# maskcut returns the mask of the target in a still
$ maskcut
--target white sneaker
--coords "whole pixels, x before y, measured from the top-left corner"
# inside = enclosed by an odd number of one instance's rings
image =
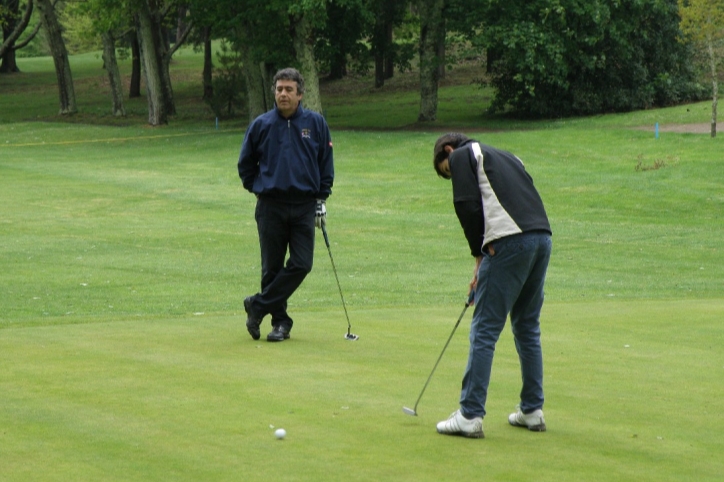
[[[520,427],[524,427],[531,431],[542,432],[546,431],[546,427],[544,417],[542,410],[538,409],[528,414],[523,414],[519,407],[517,407],[517,412],[510,414],[508,420],[511,425]]]
[[[453,412],[447,420],[439,422],[437,425],[437,429],[438,433],[452,435],[459,435],[471,438],[484,438],[482,417],[476,417],[472,419],[468,419],[463,416],[460,410]]]

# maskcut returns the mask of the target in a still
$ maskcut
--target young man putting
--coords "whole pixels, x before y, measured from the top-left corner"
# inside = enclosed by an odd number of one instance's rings
[[[543,368],[539,319],[544,297],[543,289],[552,246],[550,225],[541,199],[520,159],[510,153],[480,143],[456,132],[440,136],[434,147],[434,168],[439,176],[452,181],[454,207],[475,261],[475,269],[469,289],[475,291],[475,305],[471,327],[469,356],[462,382],[460,406],[448,419],[437,424],[438,433],[476,438],[483,438],[483,420],[495,347],[509,314],[522,374],[522,387],[518,409],[508,417],[509,424],[535,431],[546,431],[542,409],[544,401],[543,388]]]

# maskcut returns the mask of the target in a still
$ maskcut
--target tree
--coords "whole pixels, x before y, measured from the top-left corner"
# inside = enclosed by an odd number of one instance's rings
[[[22,44],[15,44],[29,24],[33,10],[33,0],[29,0],[25,6],[22,17],[20,15],[20,4],[19,0],[4,0],[0,5],[0,23],[3,33],[3,41],[0,45],[0,56],[2,63],[0,66],[0,73],[11,73],[19,71],[15,58],[15,52],[27,44],[38,31],[40,23],[29,38],[25,40]]]
[[[161,50],[157,19],[152,18],[158,11],[152,12],[147,2],[142,0],[136,13],[136,19],[138,26],[137,30],[143,68],[143,74],[147,90],[148,118],[148,123],[153,126],[168,124],[168,100],[165,96],[162,74],[162,61],[159,57],[159,51]]]
[[[72,114],[77,112],[76,102],[73,82],[68,55],[62,35],[61,26],[53,6],[49,0],[36,0],[38,9],[40,12],[41,22],[46,33],[49,45],[53,58],[57,77],[60,101],[60,108],[59,113],[62,115]]]
[[[420,64],[420,109],[417,121],[435,121],[436,117],[438,97],[439,67],[441,60],[439,56],[439,44],[444,41],[445,34],[443,14],[444,0],[419,0],[420,22],[420,44],[419,48]]]
[[[718,67],[720,59],[716,52],[716,48],[724,39],[724,5],[721,0],[678,0],[681,19],[681,29],[693,42],[706,52],[711,77],[712,91],[711,138],[716,137],[718,90]]]
[[[245,80],[247,100],[246,104],[250,120],[271,108],[269,101],[270,90],[264,82],[264,59],[268,62],[272,62],[274,50],[266,48],[263,36],[268,37],[266,43],[281,36],[287,38],[283,20],[270,9],[268,3],[260,0],[219,0],[215,2],[208,2],[204,0],[191,0],[190,7],[200,25],[210,25],[215,36],[228,40],[241,59],[241,68]],[[225,75],[223,71],[213,71],[217,77]],[[281,34],[279,35],[267,35],[269,31]],[[209,86],[215,82],[212,78]]]
[[[78,42],[85,43],[94,42],[97,37],[101,37],[103,66],[107,73],[111,90],[112,106],[112,115],[117,116],[126,116],[123,95],[123,87],[116,55],[116,37],[123,35],[123,31],[128,31],[129,27],[127,23],[123,21],[125,17],[123,13],[105,0],[85,0],[81,2],[74,2],[67,5],[66,12],[70,17],[83,18],[88,21],[83,23],[84,29],[79,35]]]
[[[213,87],[212,83],[213,67],[212,42],[212,38],[211,34],[212,30],[210,26],[206,26],[201,29],[203,38],[202,40],[204,55],[204,64],[202,76],[203,90],[203,99],[207,101],[213,97]]]
[[[317,41],[315,47],[315,55],[321,66],[320,70],[328,73],[328,79],[340,79],[348,74],[350,60],[355,62],[356,66],[365,66],[355,70],[365,70],[369,60],[369,48],[365,42],[374,20],[373,13],[366,7],[370,0],[334,0],[326,3],[326,14],[327,20],[322,28],[316,33]]]
[[[326,22],[325,0],[218,0],[214,2],[195,0],[191,4],[191,11],[203,12],[204,22],[213,25],[214,31],[230,40],[241,55],[248,96],[248,108],[250,120],[271,108],[273,104],[271,77],[277,69],[289,66],[297,67],[304,76],[307,85],[304,97],[304,107],[314,110],[322,111],[319,94],[318,75],[314,51],[315,35]]]
[[[137,98],[141,96],[141,69],[140,48],[138,40],[137,30],[133,29],[127,33],[129,43],[131,47],[131,76],[129,90],[129,98]]]
[[[496,92],[491,110],[500,111],[511,110],[521,115],[555,117],[647,108],[666,105],[693,99],[699,95],[689,63],[690,57],[686,46],[677,41],[679,30],[678,8],[675,0],[535,0],[525,2],[506,2],[501,0],[485,3],[480,17],[485,22],[476,41],[487,49],[492,84]]]
[[[241,54],[236,50],[230,49],[226,41],[222,40],[220,46],[220,51],[218,55],[219,66],[215,70],[215,74],[212,80],[213,84],[212,94],[205,100],[212,109],[217,118],[228,118],[234,116],[237,110],[245,107],[244,96],[245,89],[244,80],[244,74],[241,68]]]
[[[158,0],[135,0],[133,10],[137,24],[137,32],[144,78],[146,82],[149,111],[149,124],[154,126],[168,123],[168,115],[176,115],[176,109],[170,73],[170,64],[172,56],[184,42],[193,27],[193,20],[187,21],[180,36],[171,48],[165,23],[168,14],[173,14],[174,21],[178,24],[178,2]]]
[[[322,22],[316,17],[323,15],[324,9],[315,9],[316,5],[312,6],[305,10],[294,7],[290,8],[289,12],[290,26],[293,33],[293,44],[300,67],[299,69],[305,80],[304,107],[311,110],[321,113],[323,112],[319,87],[319,79],[314,52],[314,28],[315,22]]]
[[[126,116],[123,99],[123,88],[119,69],[116,58],[115,47],[115,39],[111,30],[102,34],[103,48],[103,55],[104,67],[107,72],[111,89],[113,104],[112,111],[114,116]]]
[[[375,88],[383,87],[385,80],[393,76],[394,63],[396,59],[396,47],[393,34],[395,28],[403,21],[405,9],[408,2],[399,0],[371,0],[369,8],[375,19],[372,28],[372,32],[370,40],[372,52],[374,57],[375,73]]]

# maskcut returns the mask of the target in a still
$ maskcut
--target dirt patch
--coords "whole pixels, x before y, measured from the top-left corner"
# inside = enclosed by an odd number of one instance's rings
[[[667,124],[659,125],[659,132],[687,133],[700,134],[711,134],[711,123],[699,123],[697,124]],[[648,131],[654,133],[655,131],[655,126],[642,126],[637,128],[639,130]]]

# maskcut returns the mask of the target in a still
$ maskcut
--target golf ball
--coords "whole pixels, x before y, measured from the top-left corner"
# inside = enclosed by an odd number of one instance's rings
[[[276,438],[281,440],[282,439],[286,436],[286,431],[284,430],[286,429],[280,428],[276,430],[275,433]]]

